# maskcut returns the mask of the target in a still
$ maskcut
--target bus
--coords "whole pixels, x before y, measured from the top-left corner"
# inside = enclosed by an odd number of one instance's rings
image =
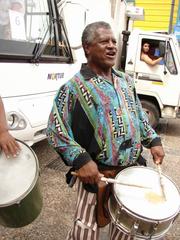
[[[0,92],[4,105],[9,129],[11,134],[16,138],[27,143],[30,146],[37,142],[46,138],[45,132],[48,118],[52,105],[53,99],[59,87],[67,81],[79,68],[80,63],[74,60],[71,48],[70,46],[64,21],[59,14],[58,1],[52,0],[17,0],[17,4],[23,4],[21,11],[12,7],[11,1],[1,1],[3,6],[0,5],[0,75],[1,77]],[[4,2],[9,3],[4,5]],[[6,21],[2,21],[6,18]]]

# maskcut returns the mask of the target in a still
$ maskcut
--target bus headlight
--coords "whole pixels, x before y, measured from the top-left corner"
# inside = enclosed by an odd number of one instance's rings
[[[18,113],[14,112],[11,112],[7,114],[7,121],[9,130],[21,130],[26,128],[27,124],[23,116]]]

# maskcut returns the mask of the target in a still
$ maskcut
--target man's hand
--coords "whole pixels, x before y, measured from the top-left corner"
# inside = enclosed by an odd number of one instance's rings
[[[77,171],[76,171],[78,176],[82,182],[92,184],[98,183],[99,180],[102,175],[98,170],[98,168],[96,164],[92,159],[91,161],[90,161],[83,166]]]
[[[153,159],[155,164],[162,164],[164,156],[165,156],[165,154],[162,146],[153,146],[155,147],[151,147],[150,151],[151,149],[151,153],[153,157]]]
[[[18,143],[14,138],[8,131],[5,131],[0,133],[0,149],[1,147],[7,157],[14,156],[12,157],[16,157],[19,153],[20,151],[20,147]]]

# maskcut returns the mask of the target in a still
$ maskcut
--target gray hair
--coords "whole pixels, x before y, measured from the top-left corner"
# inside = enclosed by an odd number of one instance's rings
[[[89,44],[92,43],[95,38],[95,34],[97,30],[97,29],[102,28],[107,29],[111,29],[111,27],[109,23],[102,21],[97,21],[99,22],[94,22],[90,24],[87,25],[84,30],[82,34],[82,39],[81,37],[82,45],[83,47],[85,44]]]

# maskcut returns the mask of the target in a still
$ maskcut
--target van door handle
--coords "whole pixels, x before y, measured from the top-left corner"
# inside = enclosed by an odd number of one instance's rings
[[[141,80],[151,81],[156,82],[161,82],[162,84],[163,80],[160,78],[161,77],[156,74],[151,74],[141,73],[137,73],[136,78],[136,79]]]
[[[150,78],[149,74],[144,73],[146,74],[141,73],[137,73],[137,78],[140,79],[150,79]]]

